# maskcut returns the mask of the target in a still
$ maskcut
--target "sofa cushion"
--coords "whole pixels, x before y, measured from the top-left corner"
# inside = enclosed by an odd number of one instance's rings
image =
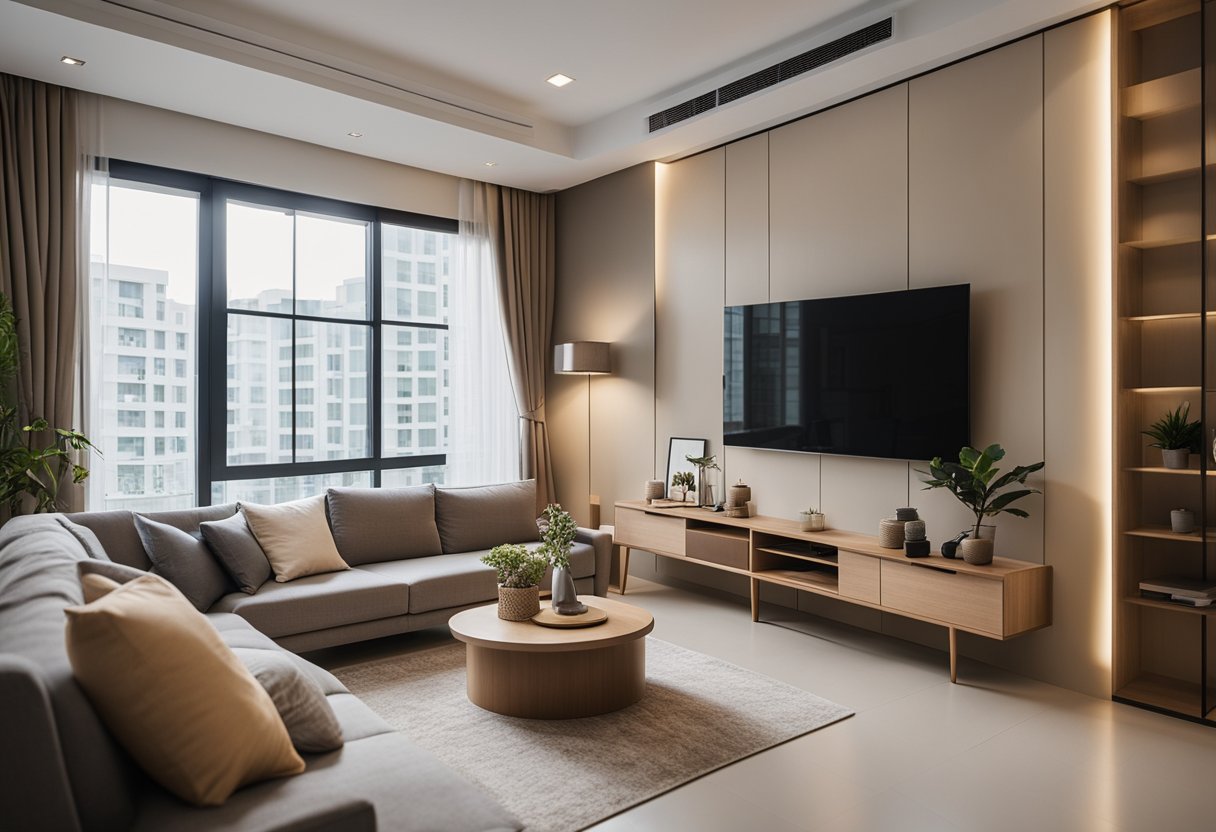
[[[327,696],[339,693],[349,693],[348,689],[328,671],[279,645],[269,637],[255,629],[250,623],[236,614],[226,612],[218,613],[213,611],[207,613],[207,618],[217,630],[224,641],[230,648],[263,649],[278,651],[318,685]]]
[[[83,547],[90,558],[96,560],[106,562],[111,561],[95,532],[88,527],[73,522],[65,515],[57,515],[56,520],[72,534]]]
[[[499,544],[529,542],[539,540],[535,506],[535,479],[520,482],[463,488],[448,488],[440,487],[436,489],[436,520],[444,552],[449,554],[489,549]]]
[[[171,584],[155,575],[148,575],[122,585],[93,603],[65,609],[67,620],[65,638],[73,672],[109,728],[150,777],[182,799],[196,805],[219,806],[240,786],[305,770],[272,701],[210,625]]]
[[[153,572],[163,577],[176,587],[198,611],[204,612],[218,599],[232,590],[233,586],[228,576],[216,561],[209,548],[197,533],[192,534],[169,525],[151,520],[136,513],[134,522],[146,552],[153,566]]]
[[[254,535],[269,561],[277,582],[287,582],[301,577],[349,569],[337,550],[327,520],[324,494],[314,497],[273,505],[241,504],[241,509]]]
[[[240,591],[251,595],[272,576],[272,569],[264,552],[250,529],[243,513],[239,512],[222,520],[202,522],[199,527],[203,538],[217,559],[233,580]]]
[[[254,594],[234,593],[224,596],[213,607],[214,612],[233,612],[245,619],[258,630],[273,638],[405,614],[409,609],[410,588],[403,583],[366,571],[362,568],[309,576],[286,583],[267,582]]]
[[[409,612],[413,614],[434,610],[492,601],[497,597],[496,571],[480,562],[480,557],[486,552],[480,551],[363,565],[359,570],[409,585]]]
[[[343,559],[352,566],[369,563],[439,554],[443,551],[435,518],[435,490],[433,484],[399,488],[330,488],[327,495],[330,523],[335,543]]]
[[[295,666],[281,649],[231,648],[235,655],[269,695],[289,734],[293,746],[301,753],[324,753],[340,748],[343,743],[342,729],[320,686]]]
[[[93,531],[111,560],[146,570],[151,566],[133,521],[133,512],[125,510],[76,513],[65,515],[68,519]],[[236,505],[231,503],[218,506],[144,513],[150,519],[189,532],[197,532],[201,522],[229,517],[236,511]]]
[[[76,567],[78,575],[81,579],[87,574],[100,575],[121,584],[142,576],[149,572],[109,561],[100,561],[89,559],[77,562]]]

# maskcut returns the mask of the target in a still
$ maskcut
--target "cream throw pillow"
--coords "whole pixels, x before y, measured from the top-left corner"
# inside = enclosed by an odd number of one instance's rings
[[[285,582],[310,575],[350,569],[337,550],[326,518],[324,494],[319,496],[271,506],[245,503],[240,506],[250,528],[270,563],[277,582]]]
[[[302,772],[305,768],[269,695],[225,644],[208,620],[174,587],[158,576],[148,575],[114,587],[90,604],[67,608],[66,647],[75,677],[111,732],[151,778],[182,799],[198,806],[222,805],[239,786]],[[108,587],[88,575],[90,596]]]

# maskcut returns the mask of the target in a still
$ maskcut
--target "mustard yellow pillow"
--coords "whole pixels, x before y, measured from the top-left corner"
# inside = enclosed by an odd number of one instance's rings
[[[338,552],[326,517],[325,495],[275,505],[241,504],[241,509],[250,528],[269,561],[277,582],[284,582],[310,575],[345,570],[350,568]]]
[[[109,589],[92,603],[65,609],[67,653],[77,680],[111,732],[151,778],[188,803],[205,806],[220,805],[242,785],[302,772],[305,768],[270,697],[225,644],[211,624],[176,588],[157,576],[147,575],[118,586],[89,580],[90,597]]]

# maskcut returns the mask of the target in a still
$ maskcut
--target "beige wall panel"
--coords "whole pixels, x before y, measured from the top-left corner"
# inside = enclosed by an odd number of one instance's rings
[[[345,152],[279,136],[122,100],[102,97],[102,153],[108,157],[183,170],[299,192],[389,208],[453,218],[458,214],[458,177]]]
[[[611,342],[611,375],[591,377],[549,375],[547,409],[559,499],[581,523],[589,522],[588,494],[600,496],[602,524],[612,524],[614,501],[643,496],[643,482],[652,476],[654,416],[654,240],[655,168],[649,162],[559,193],[557,211],[557,284],[554,331],[555,344],[579,339]],[[588,400],[590,395],[590,461],[588,457]]]
[[[722,315],[724,291],[724,149],[720,148],[672,164],[660,165],[656,179],[655,252],[656,375],[655,384],[656,428],[654,438],[655,469],[665,474],[669,439],[673,436],[708,438],[710,454],[722,454]]]
[[[827,517],[827,527],[877,535],[881,518],[894,516],[896,508],[908,505],[907,463],[902,461],[826,455],[821,456],[821,506]]]
[[[726,179],[725,192],[725,305],[742,305],[768,302],[769,285],[769,133],[764,133],[725,146]]]
[[[908,226],[907,221],[907,85],[899,85],[770,132],[771,192],[770,301],[781,301],[902,289],[906,287]]]
[[[820,501],[820,456],[816,454],[772,451],[735,447],[728,447],[725,456],[724,475],[728,486],[741,479],[752,488],[753,500],[758,514],[798,520],[798,513],[812,506],[818,506]]]
[[[971,284],[972,442],[980,447],[998,441],[1009,453],[1003,466],[1043,459],[1043,196],[1042,37],[1038,35],[912,81],[909,100],[910,215],[909,266],[911,288],[966,282]],[[998,551],[1037,563],[1043,559],[1043,509],[1038,497],[1027,501],[1030,520],[998,520]],[[919,495],[931,532],[938,540],[958,527],[961,515],[945,495]],[[957,449],[944,448],[942,457],[957,453]]]

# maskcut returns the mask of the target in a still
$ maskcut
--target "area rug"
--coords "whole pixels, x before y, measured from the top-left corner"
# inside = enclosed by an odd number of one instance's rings
[[[795,687],[717,659],[650,637],[647,644],[647,693],[639,703],[612,714],[575,720],[541,721],[500,716],[472,705],[465,696],[464,644],[457,644],[335,669],[335,675],[389,724],[489,791],[533,832],[565,832],[584,828],[728,764],[850,716],[852,711]]]

